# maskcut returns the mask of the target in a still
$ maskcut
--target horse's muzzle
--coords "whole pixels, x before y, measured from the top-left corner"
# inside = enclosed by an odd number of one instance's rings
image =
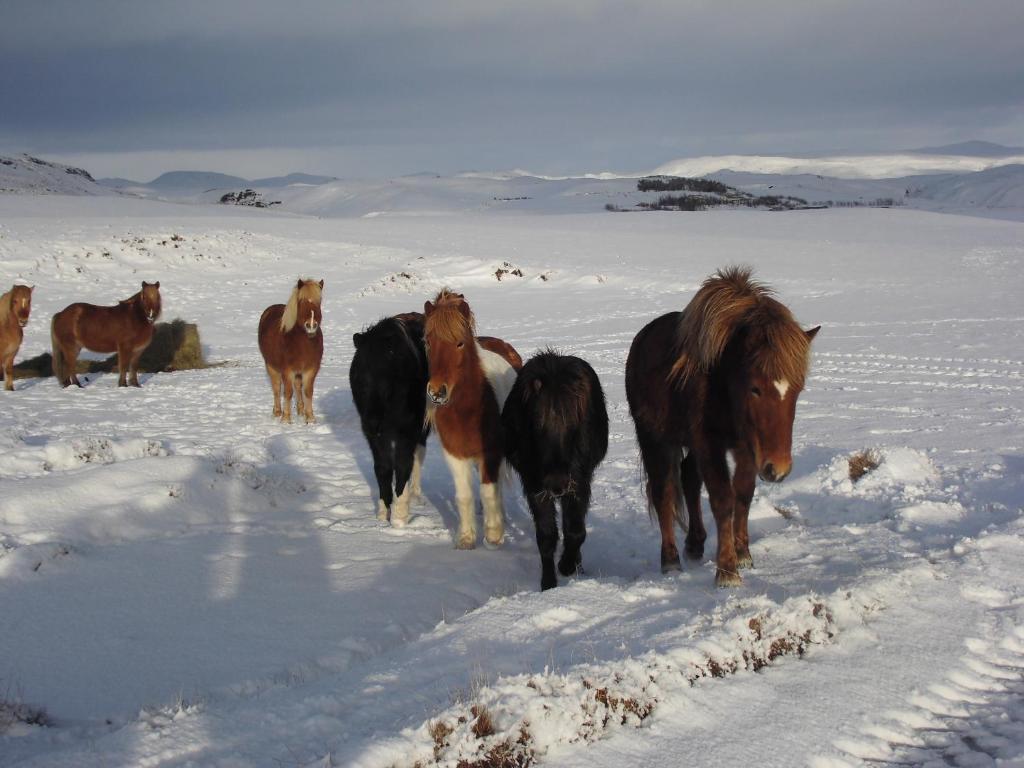
[[[24,319],[18,318],[18,322],[19,326],[23,328],[27,326],[28,319],[26,318]]]
[[[787,477],[791,470],[792,466],[791,462],[784,465],[778,465],[768,462],[761,469],[759,475],[762,480],[769,482],[781,482]]]
[[[430,401],[437,406],[444,406],[449,400],[450,393],[446,385],[442,384],[440,388],[436,391],[432,391],[429,385],[427,387],[427,394]]]

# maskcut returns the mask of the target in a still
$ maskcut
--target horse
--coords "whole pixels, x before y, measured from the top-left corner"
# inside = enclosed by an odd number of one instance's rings
[[[652,516],[657,516],[661,533],[661,571],[681,570],[673,520],[686,530],[679,497],[684,496],[689,522],[684,549],[691,558],[702,558],[706,536],[699,503],[702,484],[707,488],[718,537],[716,584],[721,588],[741,585],[740,568],[753,566],[749,548],[748,516],[757,476],[768,482],[781,482],[792,469],[792,429],[797,401],[809,370],[810,345],[821,326],[804,332],[787,307],[774,298],[770,289],[753,279],[750,267],[730,267],[707,278],[684,311],[668,313],[650,322],[634,338],[627,358],[625,384],[647,481],[647,493]]]
[[[5,383],[5,390],[14,391],[14,360],[23,339],[23,329],[26,325],[30,316],[33,287],[16,283],[8,292],[0,296],[0,371]]]
[[[506,458],[518,474],[535,523],[536,537],[542,565],[541,590],[557,586],[554,555],[558,542],[558,529],[556,525],[556,500],[560,501],[562,513],[563,551],[557,570],[566,577],[582,570],[581,548],[586,536],[585,517],[590,503],[593,472],[606,455],[608,441],[608,417],[602,388],[594,369],[585,360],[548,350],[531,357],[519,374],[502,411],[502,423]]]
[[[139,386],[137,366],[139,358],[151,341],[154,333],[154,325],[161,312],[160,281],[151,284],[144,281],[139,292],[111,307],[75,302],[54,315],[51,324],[51,336],[54,374],[63,388],[73,384],[82,387],[76,372],[77,357],[83,347],[96,352],[117,353],[119,374],[118,387]]]
[[[383,319],[353,336],[355,351],[349,370],[349,380],[353,398],[360,417],[362,431],[371,449],[379,494],[377,518],[399,527],[408,523],[411,495],[420,495],[420,477],[429,425],[425,418],[428,370],[423,338],[423,316],[418,313],[407,313]]]
[[[292,422],[291,411],[293,388],[295,393],[297,414],[303,415],[307,424],[315,421],[312,402],[315,379],[319,371],[323,353],[323,341],[321,304],[324,281],[306,280],[299,278],[286,304],[277,304],[267,307],[261,315],[258,328],[258,343],[272,387],[274,396],[273,416],[287,423]],[[282,387],[284,396],[284,409],[281,404]]]
[[[514,347],[500,338],[488,336],[477,336],[476,340],[481,347],[503,357],[513,368],[518,373],[523,367],[522,358]],[[437,296],[436,303],[450,303],[455,305],[466,303],[464,295],[453,291],[445,287]],[[406,316],[414,315],[422,319],[421,313],[406,313]]]
[[[460,518],[456,548],[471,549],[477,544],[472,483],[472,466],[477,465],[480,478],[480,492],[484,509],[485,545],[495,547],[501,544],[504,534],[504,516],[499,477],[503,457],[500,412],[516,376],[516,371],[506,358],[481,346],[476,339],[474,315],[464,298],[444,288],[433,301],[424,304],[424,334],[429,366],[429,376],[427,386],[428,412],[440,440],[445,458],[455,482],[457,506]]]

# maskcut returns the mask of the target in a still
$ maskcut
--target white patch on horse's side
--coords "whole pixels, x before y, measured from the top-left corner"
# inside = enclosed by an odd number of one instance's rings
[[[731,449],[726,451],[725,455],[728,468],[730,481],[735,477],[736,467],[736,460],[733,452]]]
[[[477,350],[483,370],[494,392],[498,402],[499,410],[503,409],[504,403],[514,384],[517,376],[516,370],[502,356],[483,348],[477,343]]]
[[[780,398],[785,398],[787,392],[789,388],[789,382],[785,379],[781,379],[773,382],[775,387],[779,393]]]

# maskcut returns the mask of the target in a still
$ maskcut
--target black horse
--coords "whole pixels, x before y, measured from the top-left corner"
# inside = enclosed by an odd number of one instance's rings
[[[553,557],[558,541],[555,501],[561,501],[564,544],[558,568],[567,577],[581,569],[581,547],[586,537],[585,516],[590,504],[592,474],[606,454],[608,441],[608,417],[602,388],[593,367],[578,357],[561,355],[549,350],[537,354],[526,363],[504,405],[502,420],[506,458],[518,473],[534,520],[542,567],[541,590],[557,586]]]
[[[400,527],[408,522],[411,494],[419,494],[420,471],[429,427],[425,421],[425,395],[428,371],[423,341],[423,318],[417,312],[383,319],[352,338],[356,349],[350,368],[349,377],[353,398],[360,417],[362,430],[372,451],[375,474],[379,489],[378,517]]]

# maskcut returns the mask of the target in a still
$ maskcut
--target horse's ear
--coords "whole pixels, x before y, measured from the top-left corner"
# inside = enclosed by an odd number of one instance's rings
[[[354,345],[358,350],[363,334],[358,332],[353,335],[353,341]]]
[[[319,286],[321,290],[323,289],[324,285],[324,281],[322,278],[319,282]]]
[[[297,283],[296,287],[300,289],[302,288],[304,280],[300,277],[297,279]]]
[[[434,310],[434,306],[429,300],[424,303],[424,315],[428,315]]]
[[[157,289],[161,288],[160,287],[160,281],[156,281],[153,286]]]
[[[805,332],[808,342],[812,341],[820,330],[821,326],[819,325]]]

